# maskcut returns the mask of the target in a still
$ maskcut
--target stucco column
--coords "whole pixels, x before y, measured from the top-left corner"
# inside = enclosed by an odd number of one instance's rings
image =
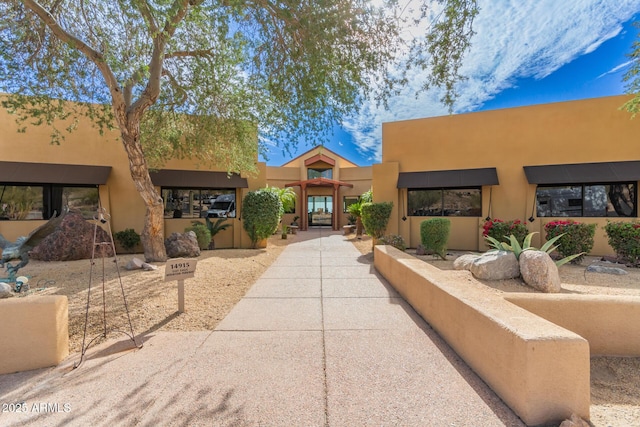
[[[305,184],[301,184],[301,230],[308,230],[308,206],[306,186]]]
[[[332,223],[332,227],[333,231],[338,230],[338,193],[339,185],[334,184],[333,187],[333,202]]]

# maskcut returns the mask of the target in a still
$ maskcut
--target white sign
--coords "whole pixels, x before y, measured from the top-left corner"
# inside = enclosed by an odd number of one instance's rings
[[[166,262],[165,269],[165,282],[169,281],[178,280],[182,280],[194,277],[197,263],[197,259],[188,259],[179,258],[175,259],[171,259]]]

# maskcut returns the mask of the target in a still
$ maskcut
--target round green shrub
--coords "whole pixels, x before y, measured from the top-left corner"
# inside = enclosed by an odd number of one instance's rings
[[[375,239],[381,238],[384,234],[392,211],[393,206],[393,202],[383,202],[379,203],[363,203],[361,206],[361,212],[362,214],[361,219],[367,234],[371,236]]]
[[[621,261],[634,266],[640,265],[640,223],[635,222],[608,222],[605,228],[608,238],[608,243],[614,250],[617,256]]]
[[[267,238],[273,234],[276,230],[280,220],[279,215],[281,207],[281,203],[280,199],[277,195],[270,191],[256,190],[246,194],[243,200],[242,211],[242,219],[243,227],[248,234],[254,248],[259,241]]]
[[[387,235],[380,238],[379,242],[380,244],[389,245],[394,247],[402,251],[406,251],[406,244],[403,237],[400,235],[393,234],[391,235]]]
[[[450,232],[450,220],[446,218],[432,218],[421,222],[420,229],[421,242],[424,248],[432,251],[443,259],[446,259],[447,244]]]
[[[196,235],[197,241],[198,241],[198,245],[201,250],[205,250],[209,248],[209,245],[211,241],[211,233],[208,227],[203,223],[197,221],[193,221],[192,226],[185,228],[185,232],[193,231]]]
[[[114,237],[122,247],[125,250],[131,252],[141,241],[140,235],[133,229],[129,228],[115,233],[114,232]]]
[[[586,254],[590,252],[594,244],[595,224],[587,224],[581,223],[571,220],[561,220],[549,222],[545,225],[546,237],[546,241],[562,234],[557,243],[558,245],[556,249],[559,254],[563,257],[567,257],[576,254],[583,253],[583,254],[571,260],[571,264],[580,264]]]

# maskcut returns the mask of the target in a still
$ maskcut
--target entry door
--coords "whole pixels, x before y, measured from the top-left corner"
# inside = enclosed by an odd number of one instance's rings
[[[331,226],[332,224],[333,196],[308,196],[308,204],[309,226]]]

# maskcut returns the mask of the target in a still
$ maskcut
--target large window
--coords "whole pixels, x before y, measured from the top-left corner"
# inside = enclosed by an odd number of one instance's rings
[[[560,185],[538,186],[536,192],[537,213],[538,217],[637,217],[637,186],[635,182],[625,182],[627,183]]]
[[[482,195],[481,188],[470,188],[452,189],[447,188],[443,189],[408,189],[408,210],[409,216],[481,216],[482,212]]]
[[[307,171],[307,179],[323,178],[332,179],[333,177],[332,173],[334,169],[328,168],[324,169],[318,168],[308,168]]]
[[[344,196],[343,199],[343,213],[349,213],[348,209],[350,205],[357,203],[359,199],[359,196]]]
[[[0,184],[0,220],[39,220],[51,218],[54,212],[59,215],[66,206],[73,210],[80,211],[85,219],[92,219],[98,209],[98,186],[68,186],[47,184],[23,185]]]
[[[224,217],[235,218],[236,214],[235,201],[235,189],[202,189],[168,188],[163,187],[161,191],[164,204],[164,218],[187,218],[212,217]]]

